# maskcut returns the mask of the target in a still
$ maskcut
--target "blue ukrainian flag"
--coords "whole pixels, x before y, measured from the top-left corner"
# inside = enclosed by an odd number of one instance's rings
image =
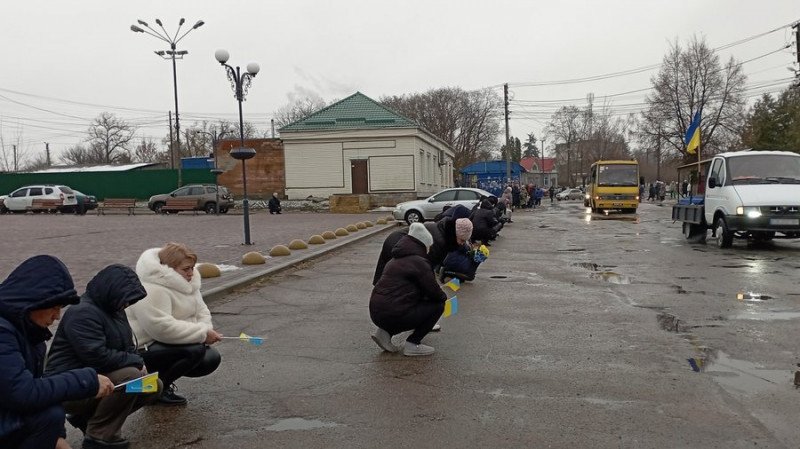
[[[700,145],[700,111],[698,110],[695,114],[692,122],[685,136],[685,142],[687,146],[687,153],[695,154]]]

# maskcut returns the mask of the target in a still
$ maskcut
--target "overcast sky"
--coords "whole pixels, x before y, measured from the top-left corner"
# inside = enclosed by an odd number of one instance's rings
[[[139,134],[159,140],[168,134],[167,113],[174,108],[172,66],[152,52],[168,49],[168,44],[146,35],[129,30],[140,18],[155,28],[158,17],[171,34],[185,17],[184,31],[201,19],[206,24],[186,35],[176,48],[190,52],[176,64],[182,129],[202,120],[224,119],[238,122],[237,104],[222,67],[213,59],[216,48],[228,49],[233,66],[257,62],[262,67],[243,106],[245,120],[268,132],[273,112],[294,98],[317,95],[326,101],[341,99],[359,91],[376,100],[382,96],[409,94],[442,87],[458,87],[469,90],[492,87],[502,96],[502,85],[509,82],[512,99],[511,134],[522,139],[531,131],[539,136],[555,108],[568,104],[585,105],[587,93],[594,93],[596,106],[607,100],[617,115],[641,110],[646,91],[671,43],[702,35],[725,61],[731,56],[744,63],[749,95],[782,91],[794,75],[786,68],[797,68],[794,47],[780,50],[793,41],[792,23],[800,20],[800,3],[796,0],[483,0],[262,0],[258,1],[160,0],[115,1],[101,0],[26,0],[4,2],[0,23],[0,37],[5,57],[0,67],[0,122],[6,146],[19,140],[32,153],[43,152],[47,141],[55,155],[85,138],[90,122],[106,110],[139,127]],[[582,78],[594,78],[588,82],[564,83]]]

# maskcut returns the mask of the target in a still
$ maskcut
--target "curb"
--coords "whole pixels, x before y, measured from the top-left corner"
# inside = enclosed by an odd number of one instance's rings
[[[389,230],[398,228],[402,223],[395,221],[381,225],[376,225],[345,237],[339,237],[330,244],[315,245],[314,249],[298,250],[290,256],[280,258],[282,261],[274,265],[267,266],[261,265],[244,266],[243,269],[247,270],[252,268],[253,272],[240,276],[207,289],[201,288],[201,293],[207,304],[219,299],[225,295],[238,288],[251,284],[269,276],[294,267],[299,264],[332,252],[348,245]]]

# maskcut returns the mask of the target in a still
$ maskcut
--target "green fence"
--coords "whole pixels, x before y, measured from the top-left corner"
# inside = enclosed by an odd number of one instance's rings
[[[178,187],[178,170],[162,169],[160,170],[139,170],[111,172],[33,173],[12,174],[6,173],[0,174],[0,195],[5,195],[22,186],[36,184],[60,184],[69,186],[86,194],[95,195],[99,201],[108,198],[134,198],[145,200],[155,194],[168,193]],[[200,183],[214,184],[214,175],[207,169],[183,169],[182,174],[182,185]]]

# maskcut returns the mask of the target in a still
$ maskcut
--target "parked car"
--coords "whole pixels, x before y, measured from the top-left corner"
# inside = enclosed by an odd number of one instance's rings
[[[167,194],[160,194],[151,196],[148,202],[148,208],[157,213],[161,213],[168,199],[172,198],[187,199],[196,199],[197,203],[196,210],[203,210],[207,213],[215,213],[217,197],[217,186],[213,184],[193,184],[181,187]],[[219,213],[225,213],[234,206],[234,201],[228,190],[223,186],[219,186]]]
[[[425,199],[404,202],[397,205],[393,211],[393,217],[397,220],[404,220],[409,224],[416,222],[423,222],[426,220],[431,220],[438,214],[442,212],[444,206],[454,206],[460,204],[470,209],[479,202],[481,196],[485,197],[494,196],[485,190],[474,188],[450,188],[439,192]]]
[[[2,205],[0,205],[0,213],[4,213],[9,211],[13,213],[25,213],[32,204],[34,199],[46,199],[61,200],[62,204],[58,210],[62,212],[71,212],[77,203],[77,199],[73,190],[69,187],[65,185],[55,185],[47,184],[45,185],[32,185],[19,188],[2,198]]]
[[[98,206],[97,198],[93,195],[88,195],[81,192],[73,189],[76,196],[77,202],[76,206],[74,206],[73,210],[76,214],[83,215],[88,211],[96,209]]]
[[[556,195],[556,199],[560,201],[563,200],[576,200],[584,198],[584,194],[581,189],[575,188],[570,188],[565,190],[564,190]]]

